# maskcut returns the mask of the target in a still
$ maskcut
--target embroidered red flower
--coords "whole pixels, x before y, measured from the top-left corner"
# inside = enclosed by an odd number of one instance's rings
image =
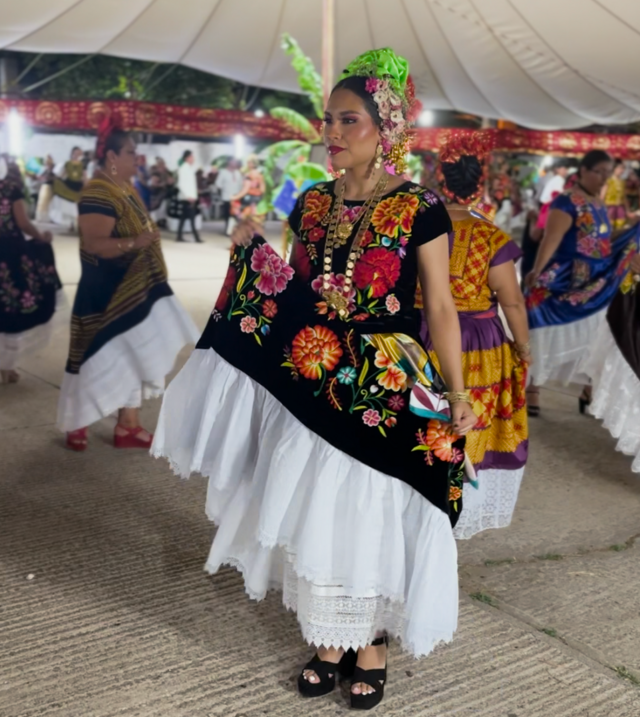
[[[276,295],[284,291],[289,281],[293,278],[294,272],[293,268],[277,255],[275,251],[267,244],[263,244],[256,248],[253,252],[251,259],[251,266],[252,270],[258,272],[260,275],[255,285],[259,292],[267,296]]]
[[[278,307],[275,301],[270,299],[266,300],[262,308],[263,313],[266,318],[272,319],[277,315],[278,311]]]
[[[232,265],[230,265],[218,298],[215,305],[215,309],[222,312],[225,308],[229,299],[230,294],[235,287],[237,276],[236,268]]]
[[[398,394],[395,394],[389,398],[388,403],[388,407],[393,411],[397,412],[402,410],[405,405],[405,401],[403,397]]]
[[[386,198],[379,202],[372,216],[372,224],[375,229],[379,233],[392,238],[397,238],[400,229],[405,234],[411,233],[413,218],[420,205],[420,200],[417,195],[403,194]]]
[[[322,227],[316,226],[308,232],[307,237],[309,241],[314,243],[319,241],[324,238],[326,232]]]
[[[307,327],[298,333],[292,343],[292,361],[300,373],[307,379],[316,380],[321,378],[324,370],[330,371],[335,368],[343,354],[339,339],[334,333],[325,327],[317,326],[313,327]]]
[[[299,239],[295,239],[294,242],[291,260],[291,264],[295,272],[303,281],[307,281],[310,277],[311,273],[311,263],[309,255],[304,244]]]
[[[331,206],[331,196],[320,192],[316,190],[311,190],[305,194],[304,211],[302,215],[301,225],[303,230],[307,230],[317,225],[327,214]]]
[[[527,308],[532,309],[536,308],[542,304],[547,297],[551,295],[550,291],[543,287],[533,287],[526,295],[526,304]]]
[[[361,290],[369,288],[373,298],[382,297],[394,287],[400,276],[401,261],[396,254],[383,248],[374,248],[365,252],[356,264],[353,277],[356,287]]]

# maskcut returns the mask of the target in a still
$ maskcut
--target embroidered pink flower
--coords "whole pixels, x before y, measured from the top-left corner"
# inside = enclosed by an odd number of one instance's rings
[[[288,283],[294,277],[294,272],[293,268],[280,258],[270,246],[265,244],[260,246],[254,250],[251,260],[251,267],[253,271],[259,272],[260,276],[255,285],[257,290],[267,296],[276,295],[284,291]]]
[[[363,415],[363,421],[367,426],[372,427],[377,427],[381,421],[381,417],[378,411],[372,409],[368,409]]]
[[[266,300],[262,308],[265,317],[271,319],[277,315],[278,311],[278,307],[275,301],[268,299],[270,300]]]
[[[388,407],[393,411],[401,411],[405,405],[405,401],[403,397],[398,394],[394,394],[389,398],[388,403]]]
[[[241,319],[240,324],[241,332],[249,334],[254,333],[257,328],[257,322],[255,318],[248,316],[246,316]]]
[[[387,296],[385,304],[387,309],[391,314],[395,314],[399,312],[401,307],[400,303],[396,296],[392,294]]]
[[[255,292],[252,290],[248,292],[247,297],[250,301],[251,300],[255,298]]]
[[[22,296],[21,301],[23,308],[32,308],[35,304],[35,297],[29,291],[25,291]]]

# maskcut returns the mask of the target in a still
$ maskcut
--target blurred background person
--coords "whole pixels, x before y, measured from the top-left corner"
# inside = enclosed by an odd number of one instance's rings
[[[198,187],[195,166],[194,167],[195,158],[192,151],[185,150],[179,164],[177,184],[178,193],[178,197],[180,204],[180,216],[177,234],[176,241],[181,242],[185,241],[183,235],[184,225],[186,221],[190,222],[192,232],[196,242],[202,243],[196,227],[196,218],[198,199]]]
[[[266,187],[265,181],[263,176],[259,169],[259,162],[256,155],[251,155],[247,160],[246,166],[243,179],[243,186],[239,193],[234,196],[232,200],[236,209],[231,211],[237,218],[242,219],[257,216],[257,207],[265,193]]]
[[[244,186],[244,178],[241,171],[239,159],[230,158],[225,167],[220,170],[216,179],[215,186],[220,192],[220,197],[222,201],[222,212],[224,223],[224,232],[227,236],[231,235],[235,221],[231,213],[231,207],[233,198],[241,194]]]
[[[56,167],[54,171],[55,175],[53,183],[53,199],[50,206],[50,219],[56,224],[67,227],[74,234],[77,229],[78,207],[81,192],[86,178],[86,173],[83,161],[83,151],[78,147],[73,147],[69,161]]]

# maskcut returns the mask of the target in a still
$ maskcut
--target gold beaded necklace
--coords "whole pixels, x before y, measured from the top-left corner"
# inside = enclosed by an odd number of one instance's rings
[[[371,195],[364,204],[359,215],[362,219],[356,235],[351,245],[349,252],[345,274],[345,280],[342,286],[332,286],[331,281],[334,247],[344,245],[353,231],[354,225],[350,223],[341,221],[343,217],[346,185],[344,178],[340,180],[336,186],[336,198],[330,221],[324,252],[323,277],[323,289],[322,294],[329,308],[337,312],[340,318],[344,319],[348,315],[349,297],[353,282],[353,276],[355,265],[363,250],[361,242],[370,224],[372,216],[376,206],[384,194],[388,181],[388,174],[384,172]],[[343,239],[348,227],[350,233]]]
[[[122,194],[126,201],[132,208],[140,221],[141,221],[145,231],[152,233],[155,229],[152,221],[145,209],[144,213],[141,208],[132,196],[117,182],[106,172],[99,168],[100,173],[116,187]]]

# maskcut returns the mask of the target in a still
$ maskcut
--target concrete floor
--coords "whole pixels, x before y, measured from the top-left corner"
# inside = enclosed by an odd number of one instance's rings
[[[65,451],[53,420],[67,350],[68,332],[63,324],[49,348],[25,362],[20,384],[0,387],[0,717],[233,717],[335,715],[347,712],[342,693],[310,703],[297,698],[294,675],[310,652],[301,644],[294,616],[285,612],[275,594],[257,606],[244,597],[241,578],[231,569],[211,578],[201,572],[213,531],[203,515],[205,483],[201,478],[180,483],[165,464],[140,453],[115,453],[109,445],[114,421],[105,420],[92,429],[90,449],[82,455]],[[512,527],[501,531],[490,531],[460,545],[461,619],[456,641],[418,662],[391,648],[388,691],[377,714],[437,717],[640,717],[640,480],[630,472],[630,460],[614,451],[614,442],[595,420],[579,416],[574,391],[544,390],[542,416],[531,425],[531,457]],[[173,290],[203,328],[226,270],[228,241],[219,235],[206,233],[203,245],[164,242]],[[76,238],[57,237],[55,250],[67,297],[72,301],[79,274]],[[143,409],[144,424],[153,427],[160,404],[155,400]],[[274,224],[272,239],[278,243],[279,229]]]

